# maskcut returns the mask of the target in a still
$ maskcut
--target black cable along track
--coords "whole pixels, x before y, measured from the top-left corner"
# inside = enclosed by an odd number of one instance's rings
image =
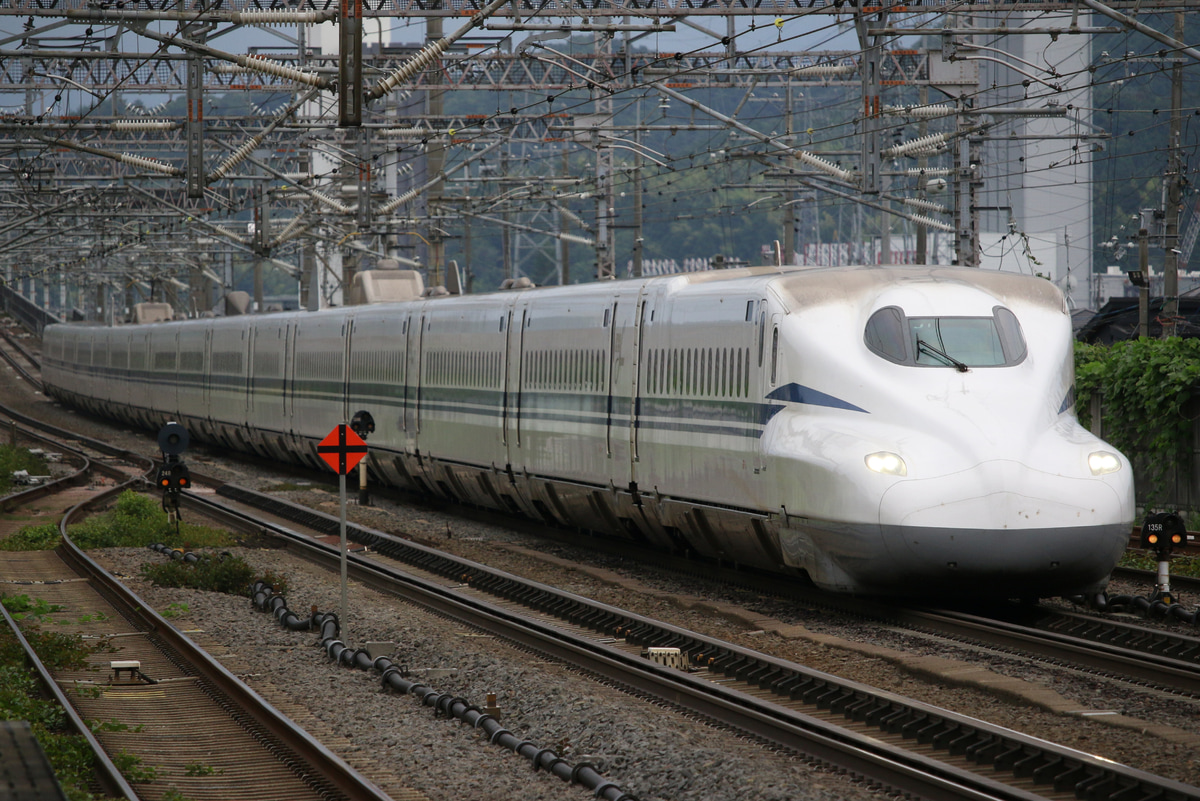
[[[816,718],[795,706],[802,703],[875,729],[881,735],[897,736],[909,746],[896,752],[911,755],[911,749],[925,745],[951,764],[968,762],[1004,776],[1014,797],[1029,798],[1048,792],[1101,801],[1200,799],[1200,789],[1110,762],[964,716],[780,660],[541,585],[374,530],[347,523],[347,536],[383,555],[581,627],[641,647],[678,647],[691,663],[704,666],[702,672],[740,681],[775,695],[767,704],[773,715],[811,722]],[[224,485],[219,494],[329,535],[338,534],[338,518],[239,487]],[[353,554],[349,556],[360,578],[386,574],[388,582],[425,583]],[[692,675],[643,660],[648,670],[677,675],[676,681],[698,681]],[[337,549],[310,541],[304,544],[332,559]],[[458,602],[465,594],[440,587],[434,591]],[[738,703],[758,705],[756,698],[742,694]],[[297,535],[280,528],[282,534],[294,542]],[[750,729],[770,741],[774,735]]]

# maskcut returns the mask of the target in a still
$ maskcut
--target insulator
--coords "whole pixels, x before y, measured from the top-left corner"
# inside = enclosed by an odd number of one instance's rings
[[[310,196],[314,199],[341,213],[348,213],[351,211],[350,207],[318,191],[312,191]]]
[[[178,124],[167,120],[118,120],[111,123],[113,131],[132,132],[165,131],[174,129]]]
[[[832,77],[850,74],[858,70],[858,66],[851,64],[819,64],[796,68],[791,71],[791,75],[795,77]]]
[[[249,244],[249,239],[241,234],[231,230],[221,225],[214,225],[215,228],[228,238],[234,241],[244,244]]]
[[[272,248],[276,247],[290,240],[301,233],[305,218],[301,215],[297,215],[291,219],[281,232],[272,240],[270,244]]]
[[[945,104],[940,105],[896,106],[885,106],[883,110],[884,114],[917,118],[930,118],[954,115],[957,111],[955,107]]]
[[[953,174],[954,168],[934,167],[927,167],[925,168],[907,168],[904,173],[909,176],[919,177],[923,175],[928,176],[941,176]]]
[[[937,213],[945,214],[950,212],[944,205],[931,201],[919,198],[902,198],[902,204]]]
[[[258,10],[254,11],[235,11],[231,13],[231,20],[237,24],[266,25],[304,24],[315,24],[330,21],[336,18],[336,13],[312,11],[302,12],[274,10]]]
[[[378,81],[368,94],[373,99],[381,97],[401,83],[409,80],[419,72],[430,64],[448,48],[452,42],[449,38],[444,37],[423,48],[406,63],[389,75]]]
[[[562,241],[577,244],[584,246],[592,246],[595,244],[593,240],[589,238],[567,233],[559,234],[558,238]]]
[[[181,170],[171,165],[156,160],[143,157],[128,153],[122,153],[118,160],[129,165],[167,175],[176,175],[181,174]]]
[[[816,168],[843,181],[848,180],[852,177],[851,172],[842,168],[823,158],[804,151],[795,151],[796,158],[808,165]]]
[[[396,197],[382,205],[377,212],[381,214],[389,214],[402,205],[409,202],[417,197],[421,193],[421,189],[412,189]]]
[[[954,230],[952,226],[943,222],[927,216],[918,214],[913,214],[908,217],[913,221],[926,226],[932,228],[946,232],[951,232]]]
[[[313,86],[321,86],[326,82],[316,73],[305,72],[276,61],[256,56],[239,57],[239,63],[250,70]]]
[[[217,167],[209,177],[209,181],[221,180],[225,175],[236,166],[243,161],[260,145],[263,138],[261,135],[256,135],[250,139],[234,151],[222,164]]]
[[[882,158],[889,159],[922,151],[933,152],[944,146],[947,138],[947,134],[939,133],[925,136],[885,149],[880,154]]]
[[[427,129],[412,127],[406,128],[388,128],[381,131],[384,136],[428,136],[431,132]]]

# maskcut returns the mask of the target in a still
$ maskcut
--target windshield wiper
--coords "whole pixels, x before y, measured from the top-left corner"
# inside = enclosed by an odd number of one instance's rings
[[[967,372],[969,368],[967,364],[958,360],[918,337],[917,342],[917,346],[918,352],[923,351],[943,360],[946,365],[953,366],[960,372]]]

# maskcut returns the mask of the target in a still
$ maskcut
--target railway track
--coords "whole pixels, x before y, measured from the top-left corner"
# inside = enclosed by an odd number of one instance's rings
[[[6,330],[0,329],[0,337],[3,341],[3,347],[0,347],[0,357],[23,379],[40,392],[43,388],[40,380],[33,371],[40,371],[40,361],[14,337]]]
[[[1003,729],[988,731],[973,728],[979,722],[966,719],[972,725],[964,729],[964,721],[937,709],[918,705],[903,709],[894,705],[894,697],[863,695],[871,689],[843,683],[838,691],[819,683],[804,690],[803,679],[774,672],[774,666],[757,662],[749,669],[745,660],[758,658],[752,654],[720,650],[721,644],[701,643],[696,653],[709,660],[698,672],[685,674],[658,666],[651,673],[679,673],[697,681],[714,678],[718,686],[753,697],[769,691],[778,696],[765,703],[775,706],[798,706],[801,716],[838,724],[839,738],[846,724],[868,740],[890,738],[900,741],[915,739],[922,749],[945,752],[940,759],[956,769],[976,768],[982,763],[985,782],[995,783],[996,771],[1011,773],[1013,785],[970,790],[982,797],[1074,797],[1080,792],[1094,798],[1135,797],[1174,799],[1200,797],[1198,789],[1173,783],[1155,784],[1156,777],[1137,772],[1109,774],[1102,759],[1093,763],[1075,761],[1079,753],[1065,749],[1053,754],[1037,751],[1036,743],[1005,739],[1013,733]],[[666,638],[646,627],[654,621],[635,620],[620,638],[629,660],[645,662],[640,652],[679,635],[669,630]],[[799,747],[794,729],[779,733],[776,721],[763,722],[757,715],[773,716],[774,711],[752,715],[752,725],[741,724],[764,740],[805,753],[812,753]],[[951,779],[942,778],[918,790],[903,790],[927,797],[963,797],[964,786],[958,773]],[[459,565],[449,567],[441,578],[432,578],[433,583],[448,582],[450,596],[478,592],[484,585],[474,574],[469,588],[462,586],[463,568]],[[714,719],[724,711],[721,703],[695,700],[687,707]],[[530,605],[539,609],[537,616],[547,615],[545,607],[567,607],[563,599],[532,603],[527,598],[520,602],[511,600],[503,602],[513,607]],[[326,519],[316,527],[328,533],[329,518],[305,509],[294,513]],[[580,633],[584,639],[613,640],[613,632],[601,631],[590,635]],[[888,786],[903,788],[912,777],[887,777]],[[384,581],[363,572],[359,577],[366,582]],[[626,678],[611,679],[627,686],[640,686]],[[847,769],[869,775],[861,764]],[[833,764],[839,764],[832,754],[820,757]],[[423,559],[435,561],[445,556],[426,554]],[[566,624],[582,631],[585,627],[579,621]],[[491,630],[496,621],[487,620],[480,625]],[[513,577],[502,577],[497,583],[505,586]],[[785,700],[776,690],[788,687]],[[262,522],[257,520],[249,525],[261,530]],[[354,536],[367,540],[367,534],[355,531]],[[671,683],[672,698],[681,692]],[[694,652],[672,644],[689,656]],[[588,670],[600,673],[596,667],[588,666]],[[647,695],[658,690],[643,689]],[[393,578],[385,580],[391,588]]]
[[[386,801],[386,794],[284,716],[140,600],[76,546],[66,536],[67,526],[141,478],[138,470],[130,477],[129,460],[115,465],[88,459],[80,471],[102,470],[125,480],[72,506],[60,521],[63,543],[56,551],[8,552],[0,562],[0,586],[6,594],[29,593],[53,610],[54,630],[107,646],[88,657],[88,667],[50,673],[37,659],[7,613],[4,618],[28,652],[30,663],[38,666],[43,685],[50,689],[95,753],[99,788],[127,799],[159,798],[168,787],[195,801],[243,799]],[[114,763],[113,755],[134,755],[140,762],[132,774],[149,785],[127,780]],[[85,721],[115,721],[117,725],[92,727]],[[143,458],[140,473],[151,468],[152,462]],[[130,757],[123,756],[125,771],[131,771]]]
[[[1200,798],[1200,790],[963,716],[815,671],[550,588],[363,527],[350,526],[351,539],[368,547],[372,557],[350,555],[351,576],[379,590],[403,596],[452,618],[506,638],[651,697],[753,735],[774,746],[808,755],[899,791],[925,798]],[[220,494],[237,505],[188,497],[208,515],[222,515],[228,523],[260,532],[265,526],[313,559],[334,568],[337,550],[315,539],[337,530],[337,518],[228,485]],[[247,503],[313,531],[310,535],[286,526],[265,524],[260,515],[236,508]],[[674,660],[675,651],[659,652],[650,649],[677,649],[684,670],[661,663]]]

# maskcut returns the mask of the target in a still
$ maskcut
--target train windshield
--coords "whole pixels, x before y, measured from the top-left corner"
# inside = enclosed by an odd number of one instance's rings
[[[927,367],[948,367],[962,370],[971,367],[998,367],[1015,365],[1024,360],[1027,350],[1019,322],[1011,311],[1001,306],[994,307],[992,317],[909,317],[898,307],[892,306],[877,310],[868,321],[865,333],[865,343],[872,352],[897,364]]]

